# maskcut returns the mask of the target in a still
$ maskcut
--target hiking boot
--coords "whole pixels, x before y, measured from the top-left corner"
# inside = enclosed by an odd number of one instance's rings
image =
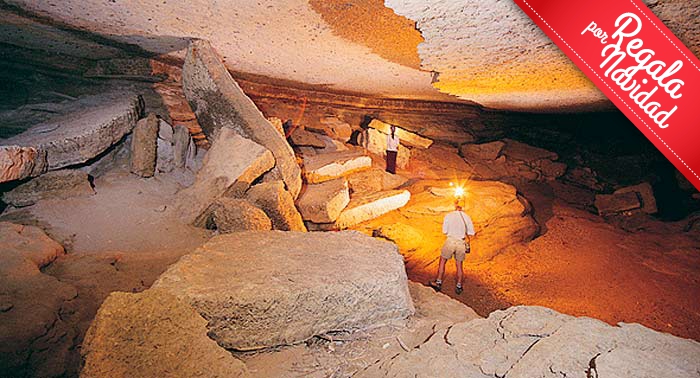
[[[437,292],[440,292],[442,287],[442,282],[434,281],[430,281],[429,280],[428,285],[432,288]]]
[[[455,293],[458,295],[462,293],[463,291],[463,289],[461,285],[457,285],[455,289]]]

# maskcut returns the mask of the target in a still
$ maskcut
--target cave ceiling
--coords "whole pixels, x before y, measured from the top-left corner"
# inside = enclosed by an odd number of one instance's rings
[[[605,98],[511,0],[342,0],[195,0],[183,1],[161,0],[0,0],[0,44],[91,60],[118,58],[133,53],[147,54],[182,59],[189,38],[209,39],[235,75],[247,75],[271,82],[283,82],[330,91],[381,97],[446,101],[473,101],[491,108],[514,110],[542,110],[584,108],[598,109],[612,106]],[[646,0],[652,9],[696,55],[700,55],[700,0]]]

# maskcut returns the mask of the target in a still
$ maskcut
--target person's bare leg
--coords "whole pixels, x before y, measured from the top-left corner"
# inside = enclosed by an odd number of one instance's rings
[[[440,257],[439,266],[437,277],[437,281],[442,282],[444,277],[446,262],[448,260],[444,259],[446,258]]]
[[[463,280],[463,263],[464,262],[455,260],[456,267],[457,283],[458,286],[462,286]]]

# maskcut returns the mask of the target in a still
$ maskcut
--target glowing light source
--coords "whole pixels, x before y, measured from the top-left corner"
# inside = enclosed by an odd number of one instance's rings
[[[460,198],[465,194],[464,188],[461,186],[456,186],[455,189],[455,197]]]

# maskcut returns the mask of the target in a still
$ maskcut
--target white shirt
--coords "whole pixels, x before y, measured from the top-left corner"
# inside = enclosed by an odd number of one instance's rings
[[[400,141],[397,133],[396,132],[393,138],[392,138],[391,134],[387,134],[387,150],[390,151],[398,151],[398,147],[400,143]]]
[[[460,239],[464,239],[466,234],[471,236],[475,235],[473,223],[470,217],[464,212],[455,210],[447,214],[444,218],[442,232],[451,238]]]

